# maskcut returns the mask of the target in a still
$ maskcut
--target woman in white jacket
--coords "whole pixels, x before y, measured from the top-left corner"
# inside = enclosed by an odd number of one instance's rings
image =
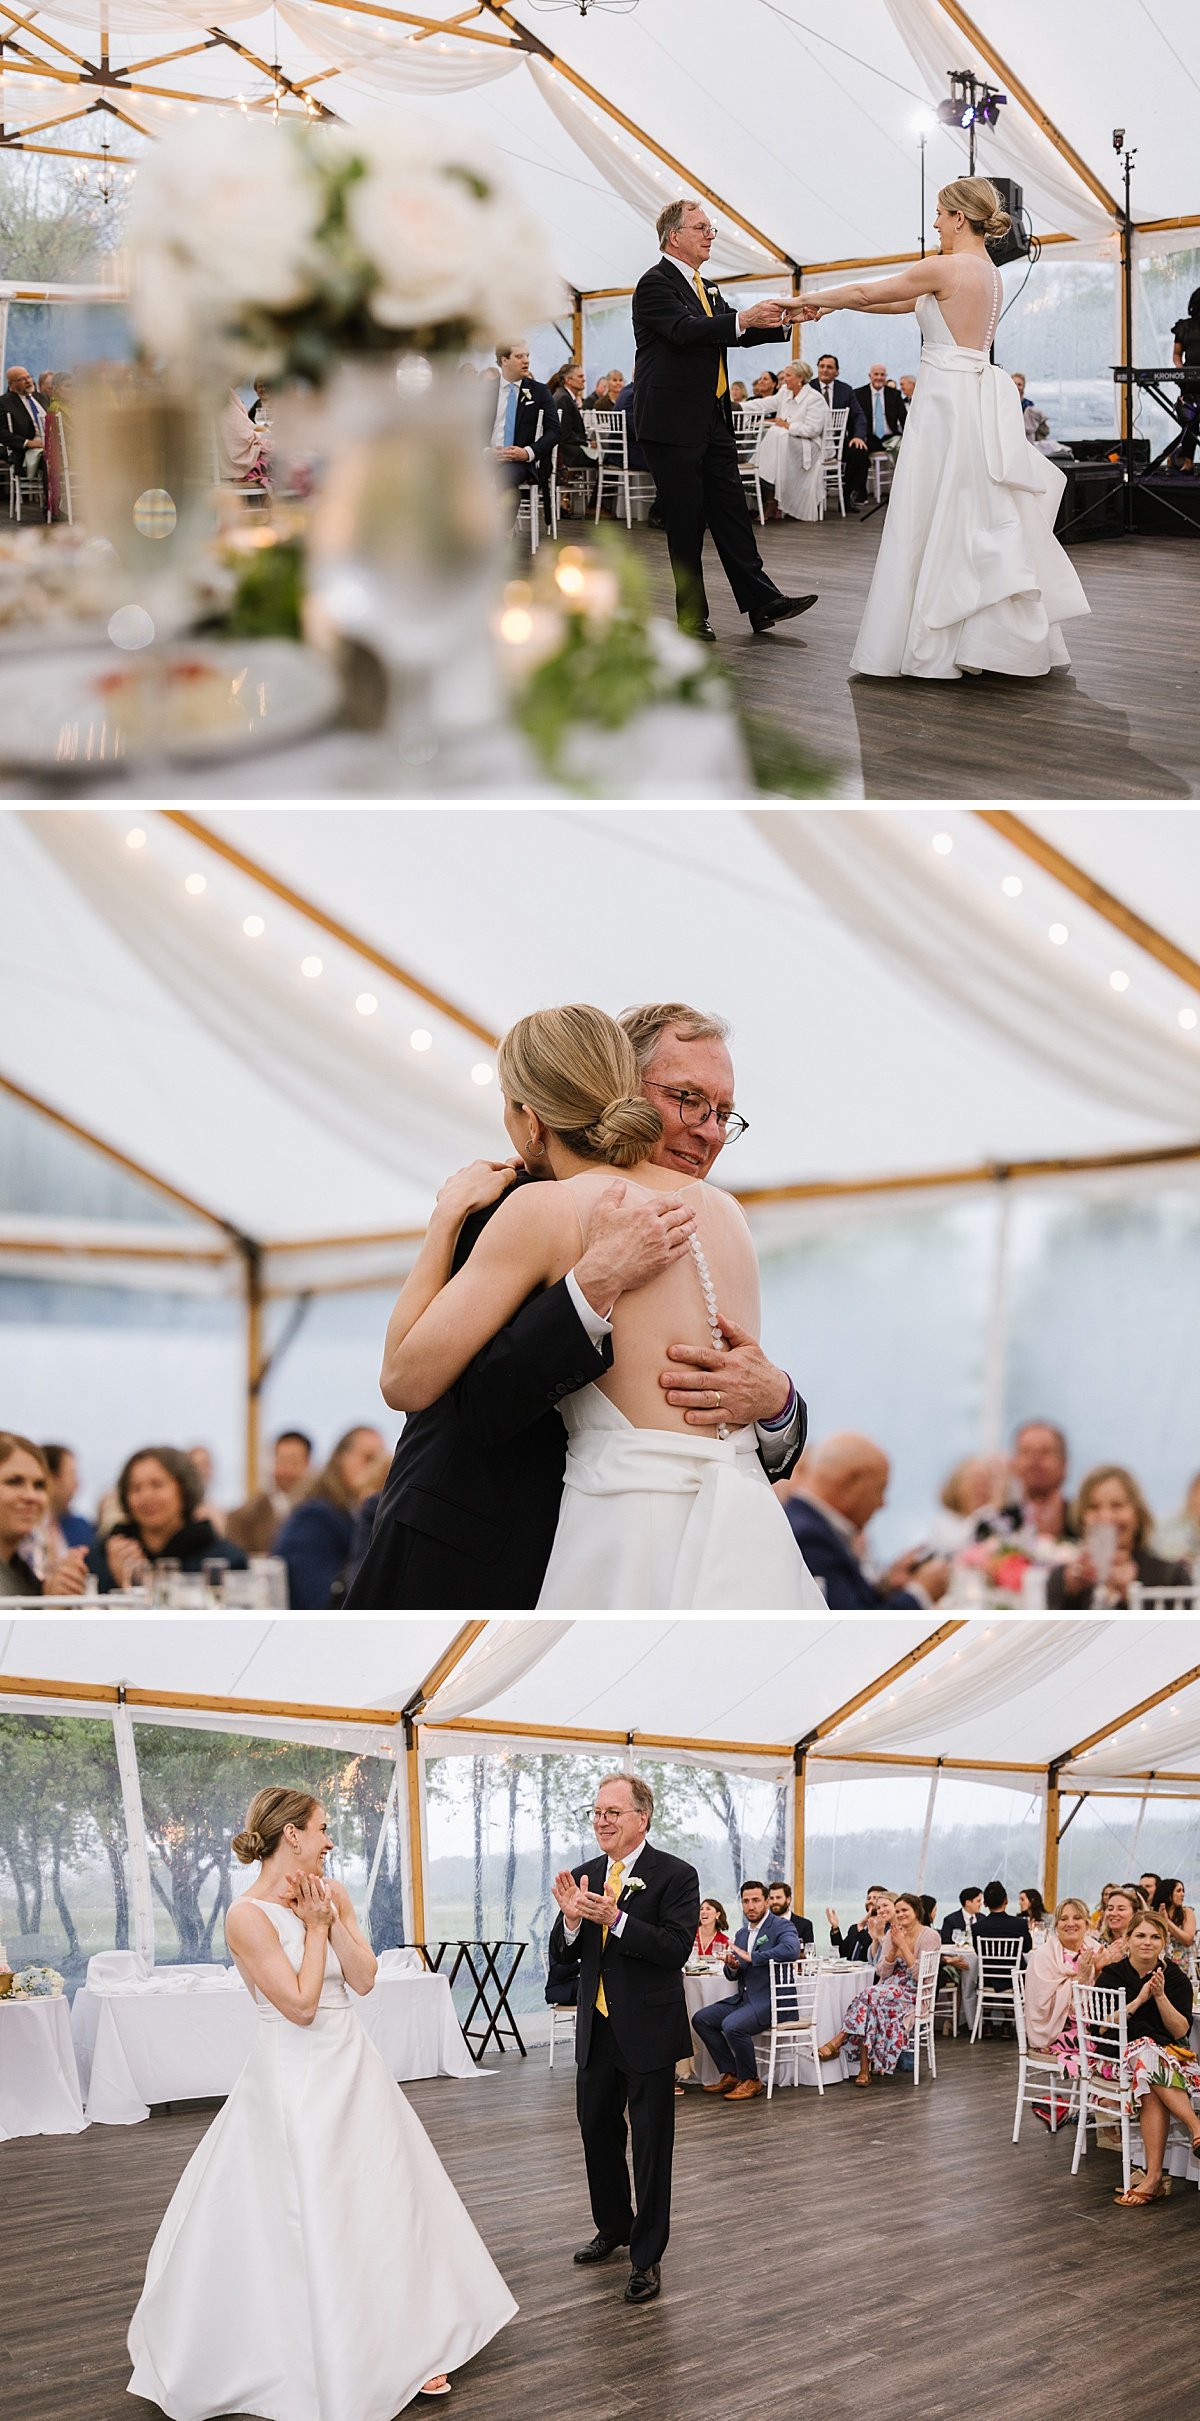
[[[758,451],[758,466],[762,479],[772,485],[779,513],[786,518],[815,522],[824,515],[824,441],[832,418],[820,392],[813,385],[813,371],[807,363],[787,363],[781,373],[775,418],[765,424]]]

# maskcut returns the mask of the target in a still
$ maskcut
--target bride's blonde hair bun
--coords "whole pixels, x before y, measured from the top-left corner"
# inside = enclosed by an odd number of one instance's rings
[[[231,1847],[235,1856],[244,1866],[263,1861],[275,1852],[289,1824],[302,1830],[320,1803],[312,1794],[285,1787],[268,1787],[256,1793],[247,1812],[245,1828],[232,1837]]]
[[[1010,214],[1001,206],[998,193],[989,179],[976,177],[967,177],[956,181],[939,190],[938,203],[952,214],[962,212],[974,234],[982,236],[986,242],[997,242],[1010,232],[1013,223]]]
[[[624,1028],[600,1009],[587,1004],[574,1004],[533,1013],[517,1022],[502,1039],[497,1054],[497,1073],[507,1101],[530,1109],[561,1142],[580,1157],[628,1169],[649,1156],[664,1131],[660,1114],[641,1093],[637,1058]]]

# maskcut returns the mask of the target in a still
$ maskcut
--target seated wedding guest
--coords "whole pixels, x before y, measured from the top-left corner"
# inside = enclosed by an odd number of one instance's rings
[[[924,1924],[934,1930],[938,1930],[937,1909],[937,1901],[933,1895],[925,1894],[922,1898],[922,1915]]]
[[[1185,1884],[1181,1878],[1165,1877],[1159,1881],[1151,1905],[1167,1926],[1169,1946],[1172,1957],[1186,1961],[1196,1937],[1196,1918],[1194,1909],[1185,1903]]]
[[[692,1953],[696,1958],[707,1958],[728,1950],[730,1939],[728,1928],[729,1920],[723,1904],[711,1897],[700,1902],[699,1920]]]
[[[791,1887],[783,1882],[773,1881],[768,1886],[768,1904],[772,1913],[787,1919],[792,1923],[802,1947],[810,1947],[814,1941],[814,1930],[811,1921],[793,1909]]]
[[[839,1610],[926,1606],[943,1597],[950,1581],[949,1564],[921,1549],[896,1559],[876,1583],[865,1570],[860,1549],[860,1535],[885,1502],[890,1470],[888,1458],[872,1441],[854,1433],[838,1433],[804,1457],[801,1478],[785,1500],[785,1510],[808,1567],[831,1608]]]
[[[312,1439],[295,1428],[278,1434],[273,1443],[271,1483],[226,1515],[225,1535],[253,1556],[268,1554],[279,1529],[299,1500],[308,1479],[312,1454]]]
[[[1011,1475],[1006,1457],[998,1455],[968,1455],[949,1474],[940,1493],[940,1510],[935,1515],[929,1529],[930,1544],[941,1554],[952,1556],[975,1539],[977,1518],[982,1512],[1004,1501]]]
[[[1097,1980],[1100,1980],[1100,1970],[1124,1957],[1128,1934],[1143,1906],[1140,1893],[1134,1885],[1117,1885],[1108,1889],[1099,1926],[1096,1961]]]
[[[560,382],[557,387],[551,381],[551,388],[560,423],[559,471],[589,467],[594,463],[595,457],[583,418],[584,375],[582,369],[569,363],[560,374]]]
[[[1025,1421],[1015,1431],[1011,1460],[1013,1485],[1002,1503],[987,1509],[980,1517],[975,1534],[977,1540],[996,1535],[1023,1533],[1032,1539],[1053,1544],[1076,1539],[1079,1533],[1065,1493],[1068,1456],[1066,1436],[1058,1426],[1038,1418]]]
[[[771,2028],[770,1963],[797,1961],[802,1948],[791,1922],[770,1912],[765,1884],[748,1880],[741,1889],[742,1921],[725,1963],[725,1975],[737,1986],[734,1995],[695,2011],[692,2020],[693,2033],[700,2037],[719,2071],[717,2080],[703,2089],[739,2102],[757,2097],[764,2089],[757,2072],[753,2036]]]
[[[224,1532],[226,1515],[214,1500],[215,1460],[210,1447],[199,1443],[184,1450],[198,1473],[202,1488],[201,1500],[196,1509],[196,1518],[210,1521],[217,1530]]]
[[[248,418],[255,423],[263,422],[270,423],[271,411],[270,399],[272,391],[267,381],[256,377],[253,383],[255,400],[248,408]]]
[[[733,381],[730,387],[730,403],[736,409],[748,401],[748,392],[745,385],[741,380]]]
[[[222,480],[238,485],[269,488],[271,466],[268,439],[256,426],[240,396],[231,388],[217,419],[219,473]]]
[[[1151,1542],[1154,1550],[1168,1560],[1184,1560],[1190,1563],[1200,1561],[1200,1471],[1189,1482],[1182,1506],[1176,1515],[1157,1525]]]
[[[548,1955],[547,1966],[547,1977],[544,1994],[545,2003],[551,2006],[576,2006],[578,2001],[580,1969],[578,1960],[557,1960]]]
[[[770,484],[775,495],[769,518],[815,521],[822,517],[824,505],[824,445],[831,422],[828,410],[814,385],[811,366],[803,362],[786,364],[781,372],[774,417],[764,417],[756,459],[762,479]]]
[[[1097,1905],[1090,1913],[1090,1921],[1094,1927],[1099,1928],[1104,1920],[1108,1900],[1112,1893],[1118,1889],[1118,1884],[1110,1881],[1102,1886]]]
[[[21,365],[12,365],[8,368],[6,393],[0,401],[0,460],[6,460],[15,471],[32,469],[43,454],[45,410],[36,393],[34,381],[29,371]]]
[[[906,406],[911,406],[914,397],[916,381],[914,376],[910,374],[902,374],[899,378],[897,383],[903,400]]]
[[[910,2046],[920,1958],[927,1951],[941,1952],[938,1935],[923,1922],[921,1894],[902,1892],[894,1897],[873,1985],[857,1995],[845,2016],[841,2030],[818,2051],[821,2060],[835,2057],[847,2045],[857,2055],[859,2066],[852,2082],[862,2088],[869,2086],[871,2074],[892,2075],[903,2052]]]
[[[611,374],[606,372],[598,377],[592,391],[584,397],[584,409],[608,411],[614,407],[612,399],[619,390],[619,386],[613,387],[611,383]]]
[[[521,341],[511,340],[496,347],[496,360],[500,374],[487,450],[502,480],[516,489],[535,482],[544,487],[560,426],[557,409],[547,387],[531,377],[529,345]]]
[[[1025,1915],[1011,1916],[1008,1912],[1008,1897],[1004,1885],[997,1879],[984,1886],[982,1910],[973,1923],[973,1938],[976,1944],[981,1937],[991,1940],[1020,1938],[1024,1951],[1029,1951],[1033,1943],[1029,1920]]]
[[[1200,2066],[1189,2042],[1194,1999],[1192,1983],[1182,1967],[1168,1956],[1169,1937],[1166,1922],[1158,1912],[1142,1909],[1130,1929],[1124,1959],[1107,1967],[1101,1979],[1105,1989],[1124,1992],[1130,2085],[1141,2128],[1145,2158],[1145,2176],[1114,2198],[1124,2207],[1137,2207],[1165,2198],[1170,2189],[1163,2177],[1163,2159],[1171,2118],[1181,2121],[1186,2129],[1194,2158],[1200,2158],[1200,2122],[1191,2099],[1200,2093]]]
[[[890,1897],[885,1886],[872,1886],[867,1889],[864,1905],[865,1915],[843,1932],[840,1928],[836,1909],[826,1907],[825,1913],[830,1929],[830,1942],[841,1958],[850,1962],[866,1961],[872,1937],[870,1931],[871,1921],[879,1900]]]
[[[1078,2074],[1078,2042],[1073,2000],[1074,1983],[1089,1984],[1094,1980],[1094,1950],[1087,1937],[1089,1917],[1085,1902],[1070,1895],[1059,1902],[1051,1929],[1035,1943],[1025,1969],[1024,1996],[1026,2030],[1031,2051],[1055,2055],[1066,2077]],[[1062,2124],[1067,2106],[1065,2098],[1061,2104],[1056,2100],[1052,2111],[1050,2100],[1032,2105],[1035,2114],[1045,2125]]]
[[[1048,1929],[1048,1920],[1044,1902],[1040,1891],[1033,1887],[1020,1890],[1018,1897],[1019,1912],[1026,1918],[1031,1938],[1035,1940]]]
[[[191,1456],[169,1446],[151,1446],[128,1457],[115,1486],[122,1518],[104,1535],[96,1539],[89,1553],[89,1566],[97,1577],[101,1594],[138,1585],[147,1565],[176,1563],[182,1572],[200,1572],[208,1559],[218,1558],[234,1569],[246,1569],[248,1559],[242,1550],[227,1540],[201,1512],[204,1483]]]
[[[1155,1905],[1162,1878],[1152,1870],[1146,1870],[1138,1877],[1138,1887],[1144,1902],[1151,1906]]]
[[[626,422],[626,442],[628,467],[648,473],[649,468],[645,454],[638,442],[635,434],[633,408],[635,389],[631,380],[618,391],[614,391],[613,409],[618,410],[624,415]],[[651,518],[657,523],[656,515],[652,512]]]
[[[49,1515],[58,1540],[50,1539],[63,1552],[70,1548],[89,1547],[95,1536],[95,1524],[85,1516],[71,1510],[78,1485],[78,1469],[75,1454],[69,1446],[51,1443],[42,1445],[41,1451],[49,1476]]]
[[[907,418],[907,406],[898,389],[889,383],[886,365],[871,365],[867,383],[853,390],[854,397],[863,415],[867,434],[867,453],[858,448],[848,457],[845,482],[847,499],[866,500],[869,458],[872,453],[896,451]]]
[[[81,1545],[68,1546],[56,1559],[46,1561],[40,1575],[23,1551],[46,1519],[50,1504],[50,1473],[41,1449],[28,1439],[12,1432],[0,1432],[0,1600],[44,1596],[84,1596],[86,1585],[87,1550]]]
[[[956,1933],[965,1934],[969,1943],[973,1935],[973,1921],[983,1910],[983,1888],[975,1885],[960,1888],[958,1907],[947,1916],[940,1929],[943,1943],[952,1944]]]
[[[1050,437],[1050,425],[1046,416],[1034,402],[1026,397],[1026,384],[1024,373],[1012,373],[1013,382],[1016,386],[1021,399],[1024,428],[1027,441],[1032,445],[1037,445]]]
[[[294,1610],[324,1610],[340,1600],[353,1546],[356,1512],[376,1482],[378,1463],[387,1452],[378,1429],[361,1424],[343,1434],[323,1467],[286,1519],[276,1539],[275,1551],[287,1564],[290,1607]]]
[[[1147,1545],[1153,1517],[1137,1482],[1126,1468],[1110,1464],[1095,1467],[1082,1482],[1072,1511],[1080,1546],[1069,1561],[1052,1569],[1047,1586],[1047,1607],[1077,1610],[1092,1607],[1121,1607],[1129,1605],[1129,1589],[1136,1583],[1149,1588],[1189,1585],[1191,1577],[1188,1565],[1154,1556]]]
[[[752,392],[755,397],[765,400],[773,398],[777,392],[778,382],[776,377],[772,372],[764,370],[757,375],[753,382]]]

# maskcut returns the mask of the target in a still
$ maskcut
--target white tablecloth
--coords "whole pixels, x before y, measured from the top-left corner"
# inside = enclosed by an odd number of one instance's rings
[[[76,2133],[87,2127],[71,2030],[69,2005],[65,1997],[27,2000],[0,1999],[0,2142],[21,2136]]]
[[[89,2121],[131,2125],[147,2118],[152,2103],[224,2096],[230,2091],[252,2049],[257,2019],[251,1997],[238,1977],[234,1983],[172,1991],[145,1984],[103,1993],[80,1990],[73,2005],[72,2026]],[[459,2029],[447,1977],[427,1973],[380,1976],[370,1996],[350,1996],[365,2028],[398,2083],[441,2074],[464,2077],[480,2074]]]
[[[858,1970],[822,1970],[818,1983],[816,2010],[820,2039],[824,2041],[840,2030],[846,2011],[869,1977],[865,1966]],[[689,2019],[701,2008],[733,1996],[734,1987],[721,1971],[711,1974],[683,1977]],[[703,2084],[715,2082],[718,2071],[702,2041],[693,2029],[695,2072]],[[821,2064],[824,2085],[842,2081],[843,2071],[840,2057]],[[795,2062],[795,2081],[815,2086],[815,2076],[806,2064]],[[756,2040],[756,2050],[765,2048],[769,2041],[769,2026]]]

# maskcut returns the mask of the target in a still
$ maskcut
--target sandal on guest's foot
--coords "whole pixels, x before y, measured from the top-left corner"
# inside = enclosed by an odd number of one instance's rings
[[[870,2085],[870,2070],[857,2073],[851,2080],[852,2084],[856,2087],[864,2089]]]
[[[1196,2133],[1191,2140],[1191,2155],[1193,2159],[1200,2161],[1200,2133]]]
[[[1170,2180],[1161,2176],[1156,2185],[1151,2188],[1144,2180],[1140,2186],[1132,2186],[1127,2190],[1116,2194],[1114,2198],[1117,2204],[1124,2207],[1137,2207],[1168,2199],[1170,2195]]]
[[[824,2045],[819,2048],[817,2055],[818,2061],[823,2063],[839,2056],[844,2043],[845,2037],[840,2035],[832,2038]]]

